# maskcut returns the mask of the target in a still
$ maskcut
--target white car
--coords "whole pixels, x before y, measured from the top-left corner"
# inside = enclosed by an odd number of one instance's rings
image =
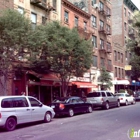
[[[135,103],[135,98],[131,95],[127,93],[117,93],[116,96],[118,96],[120,100],[120,104],[125,104],[126,105],[131,104],[135,104],[136,102]]]
[[[50,107],[42,104],[40,101],[33,97],[29,96],[0,96],[0,127],[4,127],[7,131],[11,131],[15,129],[16,127],[16,125],[26,123],[38,121],[43,120],[46,122],[50,122],[52,118],[53,118],[55,114],[54,110]]]

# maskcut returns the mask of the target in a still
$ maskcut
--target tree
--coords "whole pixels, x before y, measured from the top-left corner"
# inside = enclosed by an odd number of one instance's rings
[[[140,76],[140,37],[139,39],[140,33],[140,11],[139,13],[138,11],[134,13],[134,16],[132,20],[132,28],[136,29],[135,30],[134,35],[132,40],[131,37],[128,41],[127,46],[127,50],[132,53],[132,57],[129,64],[132,65],[131,76],[132,79],[138,80],[138,79]]]
[[[101,88],[105,90],[107,89],[111,89],[109,88],[113,85],[112,82],[112,78],[109,72],[108,73],[104,67],[101,69],[101,74],[100,78],[101,84]]]
[[[44,26],[38,26],[38,27],[35,34],[39,34],[39,37],[40,45],[34,45],[32,49],[34,50],[32,54],[33,54],[31,59],[34,61],[31,61],[35,64],[34,62],[42,62],[46,63],[47,69],[56,73],[56,74],[59,78],[62,84],[62,91],[63,96],[66,96],[66,94],[69,82],[71,76],[83,76],[83,73],[87,71],[90,68],[92,60],[92,48],[90,42],[85,40],[85,39],[80,38],[76,29],[74,29],[70,30],[70,29],[64,26],[62,26],[57,22],[52,22]]]
[[[0,13],[0,53],[0,81],[1,89],[0,93],[6,95],[8,91],[7,84],[9,78],[13,78],[13,74],[14,74],[13,68],[14,64],[20,61],[20,59],[24,57],[24,52],[26,49],[28,42],[28,35],[30,34],[31,30],[30,21],[27,19],[17,11],[8,9]]]

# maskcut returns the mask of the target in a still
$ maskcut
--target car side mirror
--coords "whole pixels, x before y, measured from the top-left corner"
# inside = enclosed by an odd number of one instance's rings
[[[41,104],[40,102],[39,107],[42,107],[42,103]]]

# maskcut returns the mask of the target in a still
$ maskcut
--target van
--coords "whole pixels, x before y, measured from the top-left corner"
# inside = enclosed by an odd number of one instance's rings
[[[108,108],[116,106],[119,107],[120,105],[120,103],[119,98],[109,91],[94,91],[87,94],[87,101],[91,103],[93,107],[101,107],[105,109],[110,109]]]
[[[33,97],[29,96],[0,96],[0,127],[2,127],[6,129],[7,131],[11,131],[15,129],[18,124],[28,123],[38,121],[44,120],[44,122],[50,122],[52,118],[53,118],[55,114],[54,110],[50,107],[42,104],[40,101]]]

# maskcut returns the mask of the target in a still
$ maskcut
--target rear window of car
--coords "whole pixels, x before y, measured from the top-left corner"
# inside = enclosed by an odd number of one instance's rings
[[[101,93],[99,92],[93,92],[88,94],[87,93],[87,97],[100,97],[101,95]]]

